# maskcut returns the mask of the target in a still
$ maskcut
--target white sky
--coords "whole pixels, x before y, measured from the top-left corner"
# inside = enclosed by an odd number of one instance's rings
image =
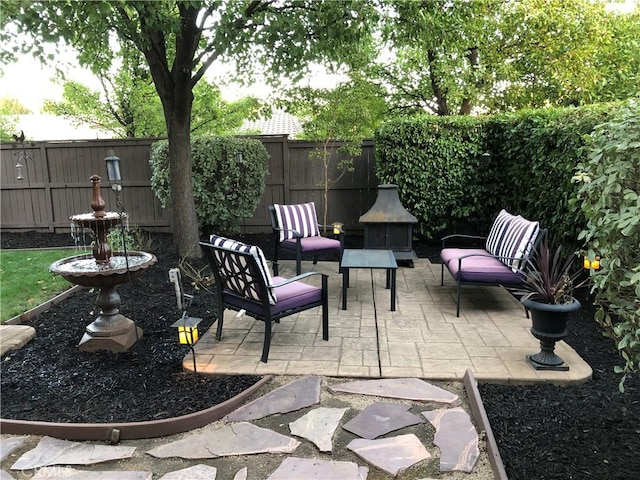
[[[0,97],[10,97],[18,100],[33,113],[40,113],[46,99],[57,101],[62,100],[62,86],[54,82],[56,76],[54,68],[42,66],[40,62],[29,56],[24,56],[16,62],[2,67],[0,74]],[[232,68],[227,66],[214,64],[207,72],[207,79],[218,84],[225,100],[230,101],[249,95],[267,100],[271,93],[270,88],[262,83],[256,83],[250,86],[241,86],[237,84],[223,85],[220,80],[231,78],[234,74]],[[82,83],[94,90],[101,91],[101,87],[95,76],[89,70],[81,68],[69,55],[68,60],[71,64],[70,68],[65,69],[67,79]],[[340,77],[336,75],[329,75],[319,67],[313,70],[313,74],[304,83],[318,88],[336,84],[340,81]]]

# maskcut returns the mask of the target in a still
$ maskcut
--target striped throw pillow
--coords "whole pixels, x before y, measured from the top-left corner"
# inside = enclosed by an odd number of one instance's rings
[[[521,270],[526,262],[532,251],[534,242],[538,235],[539,231],[539,222],[533,222],[526,219],[519,215],[515,216],[503,209],[498,215],[495,220],[486,242],[486,250],[499,258],[515,272]]]
[[[266,259],[262,251],[259,247],[249,245],[230,239],[212,234],[210,237],[210,243],[215,246],[226,250],[242,252],[251,254],[255,259],[261,274],[266,282],[270,305],[276,305],[277,299],[274,290],[272,287],[273,283],[270,271],[268,267]],[[247,285],[242,282],[239,276],[229,281],[232,283],[229,285],[234,291],[241,292],[248,291],[249,296],[254,300],[261,301],[258,292],[252,288],[247,289]],[[233,265],[225,262],[220,258],[217,259],[224,265]]]
[[[274,204],[277,219],[280,229],[280,242],[289,239],[296,238],[295,231],[302,237],[311,237],[320,235],[314,201],[309,203],[290,205],[284,205]]]

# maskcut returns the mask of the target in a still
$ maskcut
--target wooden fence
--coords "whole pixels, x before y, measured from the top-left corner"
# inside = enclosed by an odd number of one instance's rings
[[[110,149],[121,159],[122,183],[123,187],[121,199],[130,218],[130,224],[152,231],[171,232],[171,212],[161,206],[150,186],[151,170],[149,164],[150,146],[156,139],[114,139],[81,141],[26,143],[24,147],[16,143],[1,144],[0,154],[0,230],[5,231],[22,231],[31,230],[61,233],[70,231],[69,217],[74,214],[90,212],[91,192],[90,175],[97,174],[103,178],[102,194],[107,204],[107,210],[116,210],[115,197],[108,184],[104,159]],[[276,203],[297,203],[315,201],[320,223],[324,204],[322,185],[323,171],[320,161],[310,159],[309,154],[319,146],[309,142],[289,140],[287,136],[258,136],[270,154],[265,193],[253,216],[240,222],[239,227],[245,233],[271,232],[267,206]],[[353,172],[348,172],[330,187],[328,221],[342,221],[350,231],[361,229],[358,219],[375,201],[378,183],[374,171],[374,151],[372,139],[363,143],[362,154],[353,161]],[[337,163],[340,154],[334,149],[330,179],[338,179]]]

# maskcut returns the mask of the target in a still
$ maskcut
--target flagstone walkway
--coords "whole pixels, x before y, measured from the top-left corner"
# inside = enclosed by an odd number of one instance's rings
[[[278,377],[275,387],[232,412],[220,421],[187,433],[150,440],[130,440],[118,445],[109,445],[103,442],[75,442],[47,437],[5,436],[0,437],[0,458],[5,469],[0,472],[0,479],[16,479],[28,477],[36,480],[53,479],[112,480],[230,479],[289,480],[320,479],[324,480],[427,479],[435,477],[448,479],[483,480],[494,478],[484,438],[479,433],[485,431],[468,412],[469,405],[459,382],[441,387],[422,380],[409,378],[347,381],[310,376],[297,377]]]

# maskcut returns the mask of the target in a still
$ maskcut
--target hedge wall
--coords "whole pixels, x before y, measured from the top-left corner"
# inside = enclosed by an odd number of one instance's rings
[[[579,108],[530,110],[488,117],[436,117],[427,115],[405,119],[394,119],[383,124],[375,134],[376,172],[381,183],[397,183],[404,206],[419,219],[416,234],[427,239],[438,238],[448,232],[486,234],[493,218],[501,208],[539,221],[563,242],[577,246],[577,234],[587,225],[584,216],[578,209],[569,206],[569,199],[577,195],[577,186],[570,182],[578,163],[585,160],[584,136],[592,132],[595,126],[605,121],[619,108],[619,104],[601,104]],[[482,160],[484,151],[491,154],[489,163]]]

